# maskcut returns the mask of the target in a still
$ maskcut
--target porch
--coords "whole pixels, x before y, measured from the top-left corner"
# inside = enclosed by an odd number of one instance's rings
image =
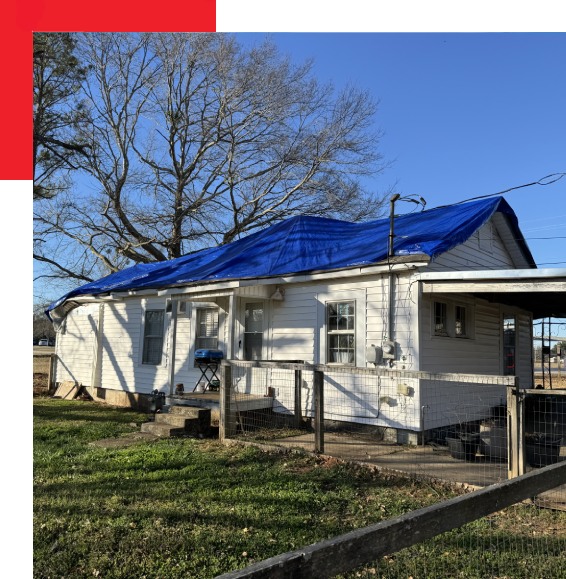
[[[182,406],[202,408],[206,408],[211,410],[211,421],[213,425],[218,425],[220,418],[220,392],[208,390],[204,392],[192,392],[181,394],[166,396],[166,402],[168,406]],[[233,406],[240,412],[256,412],[273,408],[273,397],[264,395],[246,394],[234,394],[231,401]]]

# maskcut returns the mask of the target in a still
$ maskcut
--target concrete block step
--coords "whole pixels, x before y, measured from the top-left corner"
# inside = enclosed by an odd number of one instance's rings
[[[205,408],[182,405],[171,406],[168,415],[180,415],[184,416],[188,418],[196,418],[201,420],[205,420],[209,419],[211,412],[209,408]]]
[[[185,429],[186,422],[192,419],[191,417],[184,415],[180,414],[168,413],[160,413],[155,415],[155,422],[157,423],[174,425]]]
[[[164,423],[152,422],[148,422],[141,425],[141,432],[150,433],[160,437],[165,437],[180,436],[186,433],[185,428],[170,424]]]

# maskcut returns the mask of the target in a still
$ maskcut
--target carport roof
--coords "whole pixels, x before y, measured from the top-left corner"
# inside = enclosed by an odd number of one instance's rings
[[[453,293],[473,295],[490,301],[518,307],[533,313],[535,319],[547,317],[566,318],[566,269],[556,269],[528,269],[465,271],[451,272],[427,272],[420,275],[423,293],[428,294],[446,294]]]

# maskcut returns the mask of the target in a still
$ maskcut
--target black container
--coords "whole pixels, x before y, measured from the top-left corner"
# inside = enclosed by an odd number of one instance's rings
[[[462,434],[455,438],[447,437],[446,440],[450,453],[452,457],[459,460],[474,461],[479,446],[480,440],[479,434]]]
[[[526,450],[526,459],[530,466],[538,468],[557,463],[560,454],[561,438],[543,436],[538,438],[531,439],[527,439],[525,444]]]

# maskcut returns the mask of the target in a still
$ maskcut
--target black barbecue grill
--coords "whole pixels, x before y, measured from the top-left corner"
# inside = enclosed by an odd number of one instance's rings
[[[197,349],[195,352],[195,362],[205,364],[210,363],[214,363],[218,364],[223,358],[223,353],[221,350],[205,349]]]
[[[204,392],[208,389],[215,390],[219,387],[220,381],[217,375],[217,371],[223,357],[223,353],[221,350],[205,349],[197,349],[195,352],[195,364],[199,369],[201,374],[193,390],[193,393],[201,383],[203,386]]]

